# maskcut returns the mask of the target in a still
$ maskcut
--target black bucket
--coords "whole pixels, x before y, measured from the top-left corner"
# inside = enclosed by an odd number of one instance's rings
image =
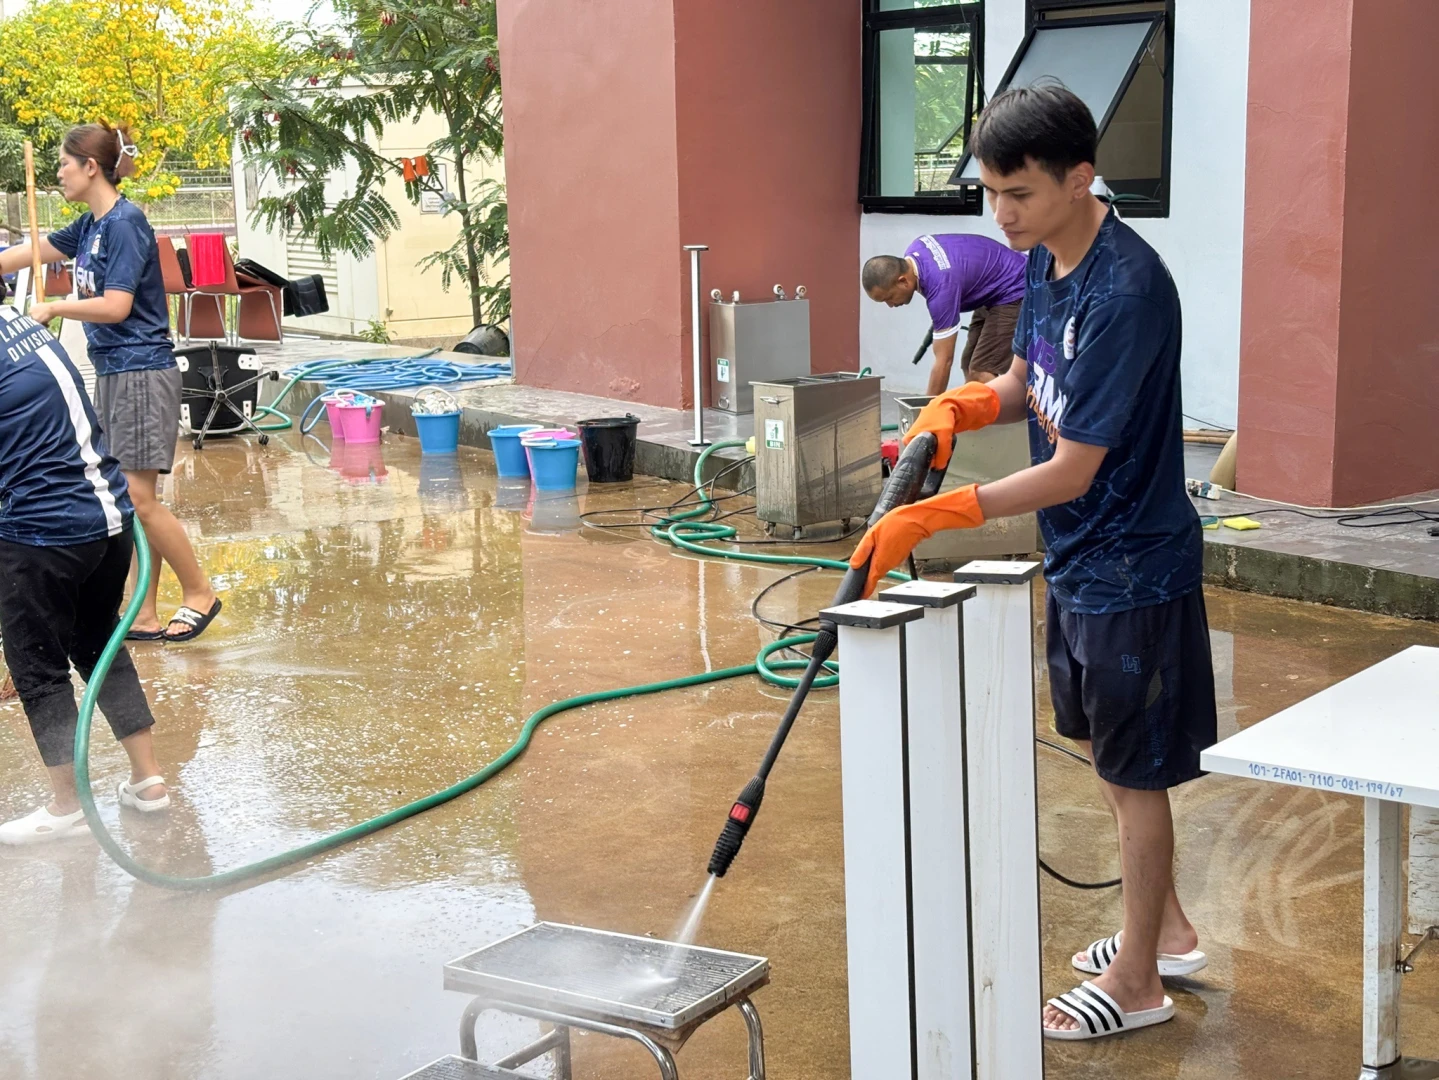
[[[591,482],[602,483],[630,481],[633,475],[639,418],[627,413],[625,417],[616,417],[581,420],[577,423],[580,435],[587,474]]]

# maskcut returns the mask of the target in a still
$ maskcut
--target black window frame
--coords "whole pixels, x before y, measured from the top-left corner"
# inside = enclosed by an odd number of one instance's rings
[[[1105,14],[1046,20],[1043,16],[1049,12],[1061,12],[1068,9],[1125,5],[1126,0],[1026,0],[1026,32],[996,89],[996,95],[1007,88],[1041,27],[1113,25],[1135,22],[1152,22],[1165,34],[1165,65],[1161,72],[1164,83],[1161,143],[1161,173],[1155,199],[1140,203],[1116,202],[1117,209],[1126,218],[1166,218],[1170,216],[1172,168],[1175,0],[1164,0],[1163,10],[1115,11]],[[1137,53],[1104,117],[1096,119],[1101,141],[1153,42],[1153,34],[1143,48]],[[971,158],[967,150],[951,176],[955,183]],[[1135,5],[1145,0],[1131,0]]]
[[[967,111],[962,131],[966,147],[973,120],[983,106],[984,3],[957,3],[936,7],[879,10],[879,0],[861,0],[864,6],[862,56],[862,116],[861,153],[858,200],[864,212],[969,215],[977,215],[983,210],[980,189],[968,188],[951,196],[879,195],[879,134],[881,106],[878,91],[879,36],[883,31],[899,29],[921,29],[967,25],[970,33],[970,57],[965,94],[972,107]]]

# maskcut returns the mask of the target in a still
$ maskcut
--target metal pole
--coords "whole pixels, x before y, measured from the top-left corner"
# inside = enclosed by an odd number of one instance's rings
[[[27,206],[32,254],[32,286],[35,303],[44,302],[45,298],[42,261],[40,251],[40,240],[33,144],[30,140],[24,140],[23,145],[23,157],[25,173]],[[17,304],[24,308],[24,297],[17,297]]]
[[[694,436],[690,441],[691,446],[704,446],[710,444],[703,432],[703,377],[701,353],[701,304],[700,253],[709,249],[706,245],[685,245],[684,249],[691,254],[691,300],[694,418]]]

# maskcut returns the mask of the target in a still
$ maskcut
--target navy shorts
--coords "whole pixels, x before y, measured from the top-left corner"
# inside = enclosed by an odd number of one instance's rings
[[[1202,589],[1167,603],[1109,614],[1081,614],[1062,611],[1051,591],[1046,606],[1048,671],[1057,733],[1069,739],[1091,742],[1096,770],[1102,779],[1121,787],[1146,790],[1168,789],[1201,776],[1200,753],[1217,742],[1217,713],[1208,627]]]

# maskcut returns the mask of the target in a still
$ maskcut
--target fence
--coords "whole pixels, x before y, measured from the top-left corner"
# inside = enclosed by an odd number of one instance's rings
[[[214,227],[220,231],[233,233],[236,221],[234,192],[226,172],[177,171],[183,182],[175,195],[143,206],[146,215],[157,231],[178,231],[195,227]],[[61,213],[63,201],[58,193],[41,191],[37,198],[37,214],[42,234],[59,229],[73,219]],[[8,232],[6,217],[13,216],[15,209],[14,202],[0,195],[0,228]],[[20,220],[14,223],[21,231],[25,229],[23,199],[21,195]],[[19,235],[8,238],[9,243],[20,243]],[[5,202],[10,202],[10,215],[3,212]]]

